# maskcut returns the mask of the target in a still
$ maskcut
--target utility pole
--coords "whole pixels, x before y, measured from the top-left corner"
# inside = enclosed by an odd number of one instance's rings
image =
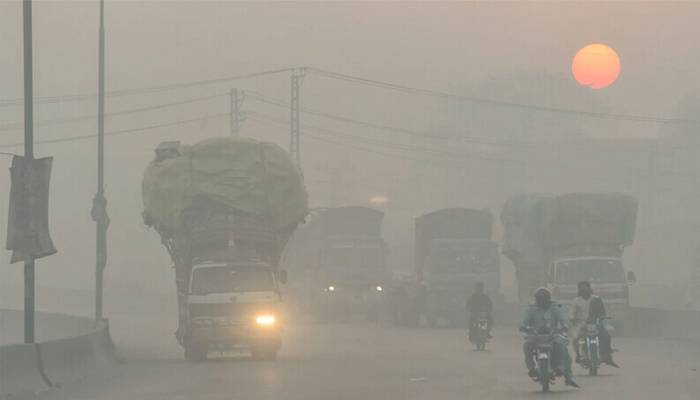
[[[290,153],[293,159],[299,168],[301,168],[300,139],[300,84],[306,72],[305,68],[294,69],[291,76],[290,121]]]
[[[24,68],[24,123],[25,127],[24,150],[24,156],[29,162],[34,158],[33,145],[33,74],[32,21],[32,4],[31,0],[23,0],[23,24]],[[24,267],[24,343],[35,343],[35,263],[34,259],[25,260]]]
[[[91,212],[92,219],[96,222],[96,271],[95,278],[96,282],[95,293],[95,318],[96,322],[103,320],[103,279],[107,256],[107,231],[109,223],[109,219],[106,209],[107,202],[104,193],[104,119],[105,97],[105,41],[104,18],[104,0],[100,0],[99,23],[98,99],[98,124],[97,173],[97,192],[93,200],[93,206]]]
[[[337,207],[339,195],[338,190],[339,189],[342,177],[342,169],[339,167],[329,167],[330,190],[329,207]]]
[[[240,137],[240,128],[242,121],[242,117],[240,108],[245,98],[245,92],[233,87],[230,92],[230,104],[231,108],[230,123],[230,133],[232,137]]]
[[[656,165],[657,161],[656,158],[658,150],[658,140],[654,140],[654,143],[650,142],[647,163],[647,173],[646,175],[648,180],[647,185],[647,202],[645,216],[647,227],[647,232],[651,233],[653,223],[655,202],[656,174]]]

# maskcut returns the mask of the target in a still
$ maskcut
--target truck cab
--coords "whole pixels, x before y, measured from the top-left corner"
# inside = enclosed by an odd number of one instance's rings
[[[380,305],[389,280],[388,271],[386,267],[386,246],[380,238],[356,238],[329,238],[321,253],[320,268],[317,275],[317,296],[316,306],[319,307],[317,314],[327,317],[337,313],[353,313],[358,311],[367,313],[368,318],[374,319],[379,316],[374,314]]]
[[[274,359],[281,346],[282,317],[279,284],[286,281],[285,271],[278,271],[270,264],[258,261],[237,261],[235,262],[206,262],[195,264],[191,271],[189,291],[187,297],[187,326],[184,340],[185,356],[189,361],[205,360],[209,351],[225,351],[240,348],[248,348],[254,357]]]
[[[631,271],[626,275],[622,260],[618,257],[590,257],[561,258],[553,261],[550,266],[549,279],[549,286],[555,300],[565,305],[572,304],[577,295],[577,286],[579,281],[590,281],[596,295],[601,297],[612,314],[616,310],[629,305],[629,286],[634,280],[634,275]]]

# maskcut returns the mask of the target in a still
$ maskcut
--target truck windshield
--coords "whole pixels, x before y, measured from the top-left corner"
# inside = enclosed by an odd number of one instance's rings
[[[199,295],[217,293],[267,291],[274,290],[274,284],[272,272],[263,267],[257,266],[217,266],[197,269],[193,272],[192,279],[192,293]]]
[[[586,280],[595,283],[620,283],[625,281],[624,271],[622,264],[619,260],[601,259],[582,259],[578,260],[568,260],[557,263],[556,272],[556,282],[573,284]]]

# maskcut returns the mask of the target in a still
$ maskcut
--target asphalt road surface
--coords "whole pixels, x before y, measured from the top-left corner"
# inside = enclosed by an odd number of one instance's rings
[[[514,331],[506,328],[498,329],[486,352],[475,352],[466,342],[464,333],[456,329],[405,329],[365,323],[351,324],[306,324],[288,327],[285,336],[285,346],[277,361],[253,361],[244,356],[215,359],[201,364],[186,363],[172,335],[172,321],[155,321],[151,317],[131,320],[112,320],[113,335],[125,361],[106,374],[42,394],[40,398],[84,400],[98,399],[171,400],[199,399],[304,400],[379,399],[524,399],[540,397],[565,397],[584,399],[699,399],[700,392],[700,345],[668,341],[636,339],[617,339],[615,345],[620,351],[616,356],[623,369],[603,368],[599,377],[586,377],[583,370],[575,366],[576,378],[583,388],[579,390],[567,388],[559,380],[550,395],[539,393],[537,385],[525,376],[520,349],[521,339]]]

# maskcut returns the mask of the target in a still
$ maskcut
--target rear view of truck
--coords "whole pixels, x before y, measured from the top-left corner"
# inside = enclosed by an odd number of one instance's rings
[[[188,146],[173,142],[162,143],[156,150],[156,158],[147,168],[143,180],[144,222],[157,231],[174,264],[179,314],[176,336],[188,359],[199,360],[206,358],[208,351],[246,347],[259,357],[273,358],[281,345],[281,301],[279,285],[286,280],[286,274],[278,269],[279,258],[287,241],[307,212],[306,194],[300,172],[283,149],[273,144],[238,138],[214,138]]]

